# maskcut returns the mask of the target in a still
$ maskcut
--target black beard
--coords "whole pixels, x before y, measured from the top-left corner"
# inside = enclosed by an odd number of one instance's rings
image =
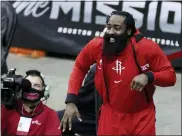
[[[125,48],[127,45],[128,39],[129,39],[126,33],[124,33],[120,35],[112,35],[105,33],[104,37],[103,48],[103,55],[108,57],[111,56],[116,56],[120,54],[120,52],[122,52]],[[113,41],[115,42],[111,42],[111,39],[115,40]]]

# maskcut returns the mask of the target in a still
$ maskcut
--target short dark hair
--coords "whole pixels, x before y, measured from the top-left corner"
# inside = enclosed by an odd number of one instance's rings
[[[111,14],[107,16],[106,20],[106,24],[108,24],[108,22],[111,16],[114,15],[119,15],[125,17],[125,21],[124,22],[127,26],[127,30],[128,28],[131,29],[131,35],[135,35],[134,34],[136,31],[135,22],[135,18],[134,20],[133,15],[128,12],[124,11],[114,11],[112,12],[111,13]]]
[[[40,77],[40,78],[42,81],[44,87],[45,83],[45,82],[42,76],[40,71],[36,70],[30,70],[26,72],[26,74],[25,78],[29,76],[35,76]]]

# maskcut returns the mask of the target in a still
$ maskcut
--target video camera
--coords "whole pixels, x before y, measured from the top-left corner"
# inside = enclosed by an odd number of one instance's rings
[[[21,75],[17,75],[15,74],[16,68],[12,69],[10,69],[6,75],[5,77],[1,77],[1,103],[5,105],[5,106],[10,108],[14,106],[15,102],[20,98],[21,98],[21,89],[25,88],[29,88],[31,87],[31,83],[27,80]]]

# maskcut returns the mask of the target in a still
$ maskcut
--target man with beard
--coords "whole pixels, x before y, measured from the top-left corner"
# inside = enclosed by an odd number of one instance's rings
[[[79,120],[82,121],[78,110],[76,104],[78,101],[78,91],[82,83],[83,79],[89,68],[93,63],[97,63],[97,68],[95,76],[95,85],[103,101],[100,111],[97,134],[100,135],[156,135],[155,124],[155,107],[153,99],[153,95],[155,91],[155,85],[165,87],[174,85],[176,81],[176,77],[174,69],[168,59],[158,45],[153,41],[143,37],[139,31],[135,27],[135,22],[133,17],[130,13],[122,11],[114,11],[106,18],[106,24],[107,30],[103,38],[95,38],[92,40],[85,46],[76,59],[74,67],[70,77],[66,102],[67,106],[62,120],[63,132],[66,128],[67,121],[69,124],[69,128],[71,131],[71,119],[75,114]]]

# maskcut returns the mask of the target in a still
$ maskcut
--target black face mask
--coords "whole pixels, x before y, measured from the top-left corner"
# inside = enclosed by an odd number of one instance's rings
[[[115,56],[119,55],[119,53],[123,51],[127,45],[128,40],[129,38],[127,34],[128,33],[119,34],[121,35],[116,35],[105,33],[104,37],[103,50],[103,55],[106,56]]]
[[[40,91],[33,88],[28,88],[30,89],[23,89],[22,92],[22,100],[26,102],[33,103],[37,103],[39,100],[40,102],[40,100],[44,95],[44,91]]]

